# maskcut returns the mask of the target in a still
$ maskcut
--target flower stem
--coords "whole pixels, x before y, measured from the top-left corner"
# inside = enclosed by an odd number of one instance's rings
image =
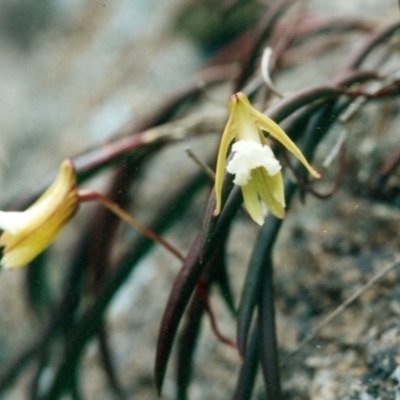
[[[127,213],[115,203],[106,196],[94,191],[86,190],[78,191],[78,197],[80,202],[97,201],[129,225],[138,230],[141,234],[158,243],[183,262],[185,258],[175,247],[148,228],[143,225],[138,221]],[[236,348],[236,343],[227,338],[220,332],[213,312],[209,300],[207,291],[200,281],[198,284],[198,288],[201,299],[209,316],[213,332],[221,342],[231,347]]]
[[[92,191],[79,191],[78,196],[80,202],[96,201],[100,203],[109,210],[117,216],[122,220],[131,226],[136,229],[142,234],[147,237],[153,240],[162,246],[175,256],[181,261],[184,261],[185,257],[172,245],[167,241],[162,238],[153,231],[143,225],[137,220],[131,216],[127,213],[115,203],[105,196],[100,193]]]
[[[217,323],[211,304],[209,300],[208,291],[206,286],[204,282],[200,280],[197,285],[197,290],[200,298],[202,302],[209,317],[212,330],[215,335],[220,342],[233,348],[237,350],[237,346],[236,342],[226,337],[220,330]]]

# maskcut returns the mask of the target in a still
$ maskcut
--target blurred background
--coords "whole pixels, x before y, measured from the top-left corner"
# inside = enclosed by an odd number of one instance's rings
[[[4,207],[33,193],[54,175],[61,160],[79,155],[90,148],[104,144],[114,135],[121,135],[125,128],[145,119],[170,97],[195,80],[202,66],[212,61],[220,49],[257,22],[268,1],[240,1],[239,11],[224,19],[220,10],[234,1],[197,0],[1,0],[0,9],[0,205]],[[152,261],[147,261],[133,284],[122,291],[111,306],[110,319],[113,324],[113,339],[117,367],[132,398],[149,399],[157,398],[152,379],[154,348],[158,326],[168,290],[179,265],[167,266],[165,292],[161,297],[148,292],[148,288],[158,284],[155,265],[174,263],[157,249]],[[25,301],[23,271],[0,271],[0,368],[32,339],[32,332],[40,331],[41,321],[32,315]],[[204,345],[197,361],[202,371],[192,389],[191,399],[223,399],[230,397],[224,393],[232,374],[237,371],[239,360],[237,354],[220,346],[215,340]],[[396,0],[311,0],[303,2],[310,14],[325,18],[360,18],[373,25],[385,24],[400,18]],[[327,81],[344,59],[344,51],[333,46],[318,59],[287,71],[277,84],[284,93],[312,84]],[[84,363],[85,399],[112,399],[103,374],[96,362],[98,356],[96,346],[91,346]],[[183,145],[170,152],[152,169],[153,182],[165,181],[166,175],[157,176],[157,171],[182,169],[195,170],[194,164],[187,159]],[[144,196],[137,204],[137,214],[145,216],[156,197],[164,194],[154,188],[143,188]],[[25,399],[29,378],[28,374],[1,399]],[[210,103],[215,102],[222,115],[226,112],[226,101],[232,89],[227,85],[214,93]],[[215,134],[211,145],[201,141],[193,143],[195,150],[204,159],[219,137]],[[182,229],[171,236],[183,248],[187,248],[193,236]],[[164,399],[174,399],[174,383],[168,379],[164,386]],[[203,203],[199,202],[199,214],[191,215],[189,225],[199,226]],[[144,304],[140,316],[131,313],[134,301]],[[79,224],[79,219],[65,235],[67,244]],[[344,45],[352,46],[358,39],[356,34]],[[229,318],[225,316],[229,334],[234,335]],[[314,399],[326,399],[335,397],[322,397],[318,389]],[[101,178],[92,185],[104,188]],[[245,235],[255,237],[252,227]],[[56,250],[65,248],[55,243]]]

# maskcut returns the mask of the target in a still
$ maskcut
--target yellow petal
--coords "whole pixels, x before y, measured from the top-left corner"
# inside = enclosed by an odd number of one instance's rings
[[[231,102],[235,102],[236,107],[232,113],[234,117],[234,122],[235,136],[237,141],[245,140],[260,143],[260,136],[262,134],[250,112],[251,106],[246,96],[242,93],[237,93],[231,97]]]
[[[271,182],[271,186],[273,187],[273,195],[276,200],[281,204],[284,209],[286,206],[284,191],[284,186],[282,173],[280,172],[272,176],[268,176]]]
[[[66,223],[76,210],[79,204],[76,183],[75,171],[72,163],[68,159],[62,163],[58,177],[53,183],[32,206],[22,213],[11,213],[9,217],[14,215],[18,218],[15,225],[16,231],[4,231],[0,238],[0,245],[5,246],[1,265],[6,268],[13,268],[20,267],[28,263],[47,247],[55,238]],[[0,218],[0,225],[5,230],[10,223],[10,221],[3,225]]]
[[[254,186],[252,179],[249,183],[241,187],[244,201],[244,205],[250,216],[258,225],[263,225],[264,219],[261,206],[255,186]]]
[[[219,148],[216,170],[215,179],[215,185],[216,207],[214,211],[214,215],[218,215],[220,213],[222,204],[222,189],[225,170],[226,161],[227,153],[229,146],[234,137],[234,113],[236,102],[232,102],[232,98],[229,105],[230,111],[230,115],[222,136]]]
[[[271,119],[262,113],[253,108],[250,104],[248,100],[246,101],[241,97],[242,104],[249,109],[249,111],[255,120],[257,125],[263,130],[267,132],[276,139],[292,153],[306,168],[312,176],[316,178],[320,178],[321,176],[308,162],[302,153],[291,139],[287,135],[278,124],[277,124]]]
[[[285,214],[285,207],[284,192],[283,181],[281,172],[279,172],[273,176],[269,176],[266,171],[262,168],[258,168],[253,171],[253,183],[255,186],[258,193],[270,212],[278,218],[284,218]]]

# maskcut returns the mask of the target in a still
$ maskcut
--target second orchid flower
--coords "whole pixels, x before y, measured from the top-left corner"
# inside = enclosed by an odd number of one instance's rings
[[[313,169],[299,149],[279,126],[268,117],[252,107],[245,93],[238,93],[231,96],[229,104],[230,115],[221,140],[217,162],[215,187],[216,197],[216,207],[214,212],[215,216],[220,213],[222,205],[222,188],[225,170],[230,173],[236,175],[233,182],[241,187],[245,206],[252,219],[261,226],[264,222],[264,218],[260,199],[264,202],[272,214],[279,218],[283,218],[285,214],[285,207],[284,188],[280,162],[275,157],[262,131],[267,132],[278,141],[298,159],[307,169],[312,176],[316,178],[320,177],[319,173]],[[226,159],[229,146],[234,139],[236,141],[232,146],[233,156],[226,166]]]
[[[48,189],[42,194],[34,204],[24,211],[0,211],[0,228],[3,232],[0,236],[0,247],[3,247],[3,255],[0,261],[0,267],[7,269],[14,269],[27,265],[51,244],[74,214],[82,202],[96,201],[141,233],[162,246],[182,261],[184,256],[168,242],[142,224],[105,196],[97,192],[89,190],[79,191],[77,186],[76,173],[73,163],[69,160],[65,160],[61,165],[58,176]]]

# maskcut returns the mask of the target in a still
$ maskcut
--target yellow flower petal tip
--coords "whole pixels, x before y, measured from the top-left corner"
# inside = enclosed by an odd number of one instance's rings
[[[321,179],[322,177],[322,175],[315,170],[312,170],[310,173],[313,177],[317,179]]]
[[[3,256],[0,262],[1,266],[8,269],[21,267],[27,264],[49,246],[78,208],[79,202],[76,180],[76,175],[73,163],[69,160],[66,160],[61,164],[59,173],[56,179],[43,194],[39,197],[37,201],[26,210],[22,212],[8,212],[0,211],[0,229],[4,230],[0,238],[0,244],[3,248]]]
[[[245,207],[253,220],[260,225],[265,221],[260,201],[266,204],[268,210],[278,218],[283,218],[285,214],[284,188],[280,162],[275,157],[262,131],[267,132],[286,147],[307,169],[314,178],[321,178],[320,174],[312,168],[298,148],[281,128],[272,120],[252,107],[246,95],[240,92],[231,96],[229,103],[229,118],[221,139],[217,161],[215,186],[216,204],[214,215],[218,215],[221,209],[222,198],[221,194],[225,170],[234,175],[234,184],[241,186]],[[234,140],[232,151],[233,155],[226,166],[226,159],[229,145]]]

